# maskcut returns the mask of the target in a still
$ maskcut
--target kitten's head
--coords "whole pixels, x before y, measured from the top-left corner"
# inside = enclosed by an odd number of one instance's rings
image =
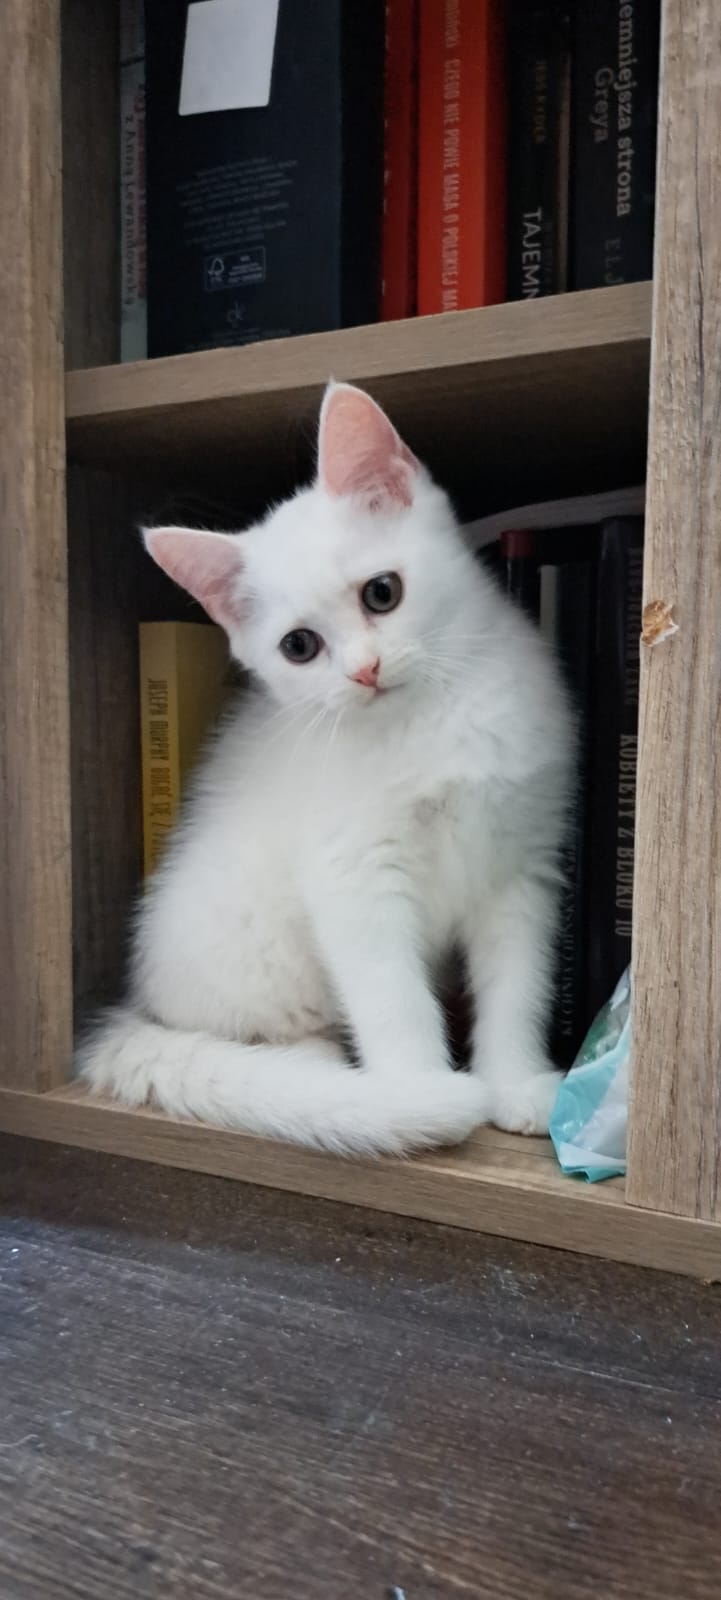
[[[420,690],[434,677],[443,676],[454,622],[467,584],[468,559],[457,534],[449,503],[398,435],[388,418],[367,394],[348,385],[334,384],[326,392],[320,415],[317,480],[242,534],[224,534],[175,528],[154,528],[144,534],[149,553],[174,580],[189,591],[227,632],[234,655],[263,680],[279,703],[319,705],[335,710],[371,706],[403,688]]]

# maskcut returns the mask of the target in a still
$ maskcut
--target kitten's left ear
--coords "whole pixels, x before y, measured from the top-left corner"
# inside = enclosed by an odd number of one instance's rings
[[[347,384],[331,384],[326,391],[320,414],[318,449],[318,473],[320,486],[332,497],[351,495],[361,496],[370,510],[408,507],[412,503],[415,478],[419,471],[418,461],[402,440],[383,411],[365,392]]]
[[[241,624],[243,613],[242,582],[243,563],[240,536],[176,527],[159,527],[143,530],[146,547],[151,556],[173,581],[188,591],[204,608],[212,620],[230,632]]]

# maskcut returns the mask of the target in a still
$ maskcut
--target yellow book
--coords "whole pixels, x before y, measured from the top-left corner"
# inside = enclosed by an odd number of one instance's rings
[[[222,710],[228,691],[228,643],[222,628],[200,623],[155,622],[139,624],[141,739],[144,866],[146,875],[155,867],[178,812],[183,787],[205,737]]]

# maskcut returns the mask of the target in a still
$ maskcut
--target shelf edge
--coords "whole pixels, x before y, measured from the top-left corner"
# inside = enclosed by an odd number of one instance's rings
[[[163,410],[317,388],[331,376],[371,383],[426,371],[442,371],[614,345],[649,342],[651,323],[651,284],[642,282],[466,311],[206,351],[134,363],[73,370],[66,374],[66,418],[72,434],[73,424]]]
[[[0,1089],[0,1131],[206,1173],[247,1182],[640,1265],[721,1281],[721,1224],[640,1210],[625,1204],[622,1184],[589,1186],[561,1176],[550,1161],[528,1161],[529,1144],[519,1139],[517,1168],[512,1160],[516,1141],[504,1140],[503,1162],[495,1153],[492,1135],[487,1146],[405,1160],[352,1161],[192,1123],[173,1120],[147,1110],[134,1111],[93,1101],[74,1086],[46,1095]]]

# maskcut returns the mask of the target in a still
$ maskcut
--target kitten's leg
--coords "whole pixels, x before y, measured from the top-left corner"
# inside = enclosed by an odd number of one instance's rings
[[[394,1074],[405,1069],[416,1072],[452,1070],[441,1005],[432,993],[422,955],[420,922],[411,900],[399,892],[390,893],[372,883],[362,890],[356,882],[343,893],[315,891],[313,898],[313,920],[322,955],[345,1014],[357,1040],[363,1064],[371,1071]]]
[[[528,878],[509,885],[491,905],[488,919],[471,934],[468,953],[477,1011],[474,1039],[472,1071],[482,1077],[489,1091],[490,1118],[499,1128],[528,1134],[546,1132],[561,1075],[554,1070],[545,1049],[555,950],[557,888]]]

